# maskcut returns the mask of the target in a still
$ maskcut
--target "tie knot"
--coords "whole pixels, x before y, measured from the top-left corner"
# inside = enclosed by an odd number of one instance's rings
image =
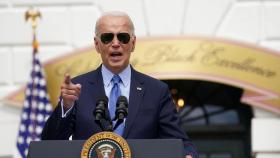
[[[114,75],[112,79],[113,84],[117,84],[121,82],[121,77],[120,79],[119,75]]]

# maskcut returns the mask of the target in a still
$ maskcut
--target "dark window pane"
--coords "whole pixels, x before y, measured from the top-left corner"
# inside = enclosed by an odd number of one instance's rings
[[[180,117],[182,122],[182,124],[193,125],[207,125],[205,124],[212,125],[238,125],[239,123],[239,116],[237,111],[233,109],[226,109],[222,106],[217,105],[213,105],[205,104],[207,105],[203,105],[203,107],[196,107],[191,110],[191,106],[186,106],[182,109],[179,112]],[[208,124],[206,120],[207,119],[209,120]]]
[[[236,111],[232,109],[226,110],[228,109],[224,109],[224,107],[215,105],[205,105],[207,112],[210,116],[210,118],[209,116],[210,124],[221,125],[235,125],[239,123],[239,117]]]
[[[210,124],[226,125],[237,125],[238,123],[238,116],[236,112],[232,110],[230,111],[224,112],[224,113],[212,116],[208,119],[210,119]]]
[[[189,106],[186,106],[180,113],[180,115],[182,123],[186,123],[190,125],[205,125],[206,123],[206,122],[204,117],[199,118],[199,116],[203,116],[203,112],[201,108],[197,108],[193,109],[189,114],[190,107],[189,109]]]

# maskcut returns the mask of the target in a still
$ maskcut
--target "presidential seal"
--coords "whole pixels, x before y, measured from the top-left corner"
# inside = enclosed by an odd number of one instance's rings
[[[81,158],[131,158],[131,152],[129,147],[125,139],[124,139],[120,136],[114,133],[110,132],[101,132],[92,136],[87,140],[83,146],[81,153]]]

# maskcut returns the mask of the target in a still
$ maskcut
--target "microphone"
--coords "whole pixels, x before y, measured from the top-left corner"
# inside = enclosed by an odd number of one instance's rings
[[[108,107],[108,100],[107,96],[104,96],[102,97],[97,101],[95,110],[93,112],[94,118],[95,116],[95,121],[100,122],[102,118],[103,119],[104,119],[106,115],[106,110]]]
[[[126,97],[124,96],[120,96],[117,100],[116,107],[115,118],[113,119],[114,121],[117,120],[117,121],[115,125],[113,130],[117,129],[120,124],[124,121],[124,118],[126,118],[128,114],[128,102]]]
[[[112,122],[110,116],[109,117],[108,104],[108,97],[104,95],[96,102],[96,106],[93,112],[94,117],[96,122],[102,130],[103,131],[108,131],[112,132],[113,130]]]
[[[125,96],[121,96],[117,99],[116,108],[115,116],[114,120],[118,120],[116,119],[123,120],[128,114],[128,102],[126,97]]]

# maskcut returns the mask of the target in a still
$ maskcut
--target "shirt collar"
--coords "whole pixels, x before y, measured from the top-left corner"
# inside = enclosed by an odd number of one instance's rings
[[[103,80],[104,85],[107,87],[110,85],[111,81],[111,80],[115,74],[114,74],[102,64],[101,70],[102,74]],[[123,84],[125,87],[128,86],[129,82],[130,82],[131,74],[131,68],[129,64],[123,71],[118,74],[121,79]]]

